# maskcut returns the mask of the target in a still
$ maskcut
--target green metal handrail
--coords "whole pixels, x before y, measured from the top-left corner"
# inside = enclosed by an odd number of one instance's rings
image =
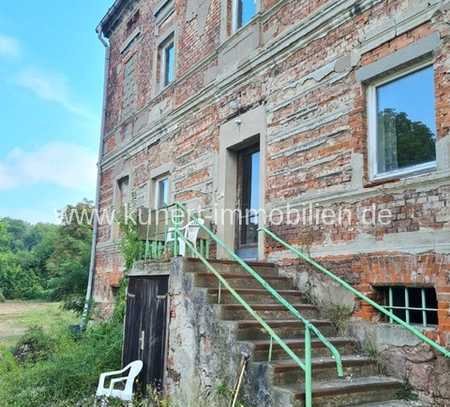
[[[258,229],[263,232],[298,256],[309,264],[325,274],[340,285],[352,293],[361,300],[364,301],[403,327],[427,344],[447,357],[450,358],[450,352],[445,348],[426,336],[416,328],[404,321],[388,310],[371,299],[337,276],[310,257],[300,251],[280,238],[267,228],[262,226]]]
[[[333,356],[336,362],[337,376],[343,377],[344,373],[341,355],[334,345],[326,338],[320,332],[311,322],[306,319],[262,277],[242,259],[219,238],[210,230],[194,217],[190,217],[201,229],[206,232],[209,237],[224,249],[227,254],[233,259],[248,273],[258,281],[261,286],[265,289],[282,305],[294,316],[304,324],[305,328],[305,348],[307,342],[311,340],[311,332],[313,332],[317,337],[329,350]],[[306,372],[311,371],[311,355],[305,355],[305,364],[307,369],[305,371],[305,403],[308,403],[308,399],[312,399],[311,393],[312,391],[312,376]],[[173,205],[182,211],[185,215],[189,216],[186,209],[183,204],[177,202]],[[179,231],[176,232],[179,236]]]
[[[271,336],[271,344],[274,339],[278,344],[305,373],[305,407],[312,407],[312,349],[310,328],[305,325],[305,361],[303,362],[292,350],[258,314],[229,284],[224,277],[220,274],[191,242],[187,240],[181,231],[181,223],[175,215],[172,219],[174,226],[175,237],[174,246],[174,255],[178,255],[178,241],[177,237],[183,239],[186,245],[207,268],[231,294],[250,314],[265,330]],[[269,350],[271,354],[272,346]]]

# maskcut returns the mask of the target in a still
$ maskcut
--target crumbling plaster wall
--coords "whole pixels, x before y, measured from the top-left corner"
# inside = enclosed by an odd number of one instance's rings
[[[251,350],[243,343],[239,344],[236,340],[236,323],[232,321],[221,321],[217,305],[209,304],[206,289],[195,287],[195,271],[192,264],[181,258],[172,259],[169,282],[169,305],[168,344],[165,389],[172,401],[183,406],[197,406],[201,399],[210,407],[221,407],[226,403],[220,396],[221,391],[231,391],[235,386],[243,351],[250,356]],[[271,407],[266,372],[255,370],[246,374],[241,398],[248,406]]]

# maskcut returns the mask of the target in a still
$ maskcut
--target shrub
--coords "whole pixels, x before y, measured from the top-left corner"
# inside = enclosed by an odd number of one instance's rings
[[[12,407],[73,406],[78,402],[92,396],[101,372],[119,369],[121,364],[122,332],[122,324],[115,321],[110,321],[92,326],[77,339],[71,336],[66,326],[52,335],[53,345],[49,346],[46,353],[41,346],[40,358],[34,359],[29,358],[23,363],[19,363],[10,356],[6,356],[0,360],[0,399],[4,404]],[[35,331],[33,338],[40,337]],[[46,341],[38,342],[42,345]],[[25,341],[24,337],[21,342]]]
[[[48,357],[54,349],[55,344],[55,340],[45,333],[41,327],[34,326],[29,329],[21,338],[13,350],[14,357],[21,363],[28,362],[37,362],[38,360],[42,360]]]
[[[86,296],[82,295],[73,294],[68,296],[64,298],[64,301],[62,307],[63,309],[68,311],[72,311],[80,315],[82,314],[84,307],[85,301],[85,297]]]
[[[0,289],[0,303],[4,303],[6,301],[5,296],[4,296],[2,291]]]

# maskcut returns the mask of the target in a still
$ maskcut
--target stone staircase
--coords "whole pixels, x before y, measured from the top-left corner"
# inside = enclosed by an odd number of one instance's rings
[[[306,301],[300,292],[294,288],[293,282],[288,278],[279,275],[277,268],[274,264],[251,262],[250,265],[261,275],[288,301],[299,310],[301,314],[317,327],[336,347],[342,355],[345,377],[340,380],[337,376],[335,362],[327,348],[313,334],[313,407],[358,406],[384,406],[401,407],[413,405],[405,401],[396,400],[396,395],[402,387],[403,383],[396,379],[382,375],[375,361],[361,352],[355,339],[339,336],[333,322],[321,316],[320,309]],[[218,318],[228,324],[234,324],[236,339],[241,347],[247,349],[251,355],[249,373],[265,376],[258,381],[267,384],[272,407],[304,406],[303,372],[274,341],[271,362],[267,362],[270,345],[270,338],[264,330],[233,297],[226,289],[220,290],[220,304],[218,304],[219,291],[217,278],[198,260],[192,259],[189,271],[194,272],[194,286],[206,289],[210,304],[217,304]],[[302,323],[296,319],[265,290],[259,284],[253,277],[243,271],[239,264],[229,261],[209,261],[232,286],[292,349],[300,358],[304,357],[304,329]]]

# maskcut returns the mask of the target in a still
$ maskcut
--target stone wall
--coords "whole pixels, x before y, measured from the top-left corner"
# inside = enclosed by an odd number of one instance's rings
[[[417,396],[424,405],[443,407],[448,406],[450,402],[450,377],[448,373],[450,369],[450,360],[435,351],[402,328],[391,324],[373,324],[363,321],[352,321],[349,326],[349,333],[360,340],[364,349],[370,352],[378,361],[386,374],[406,381],[405,391]]]

